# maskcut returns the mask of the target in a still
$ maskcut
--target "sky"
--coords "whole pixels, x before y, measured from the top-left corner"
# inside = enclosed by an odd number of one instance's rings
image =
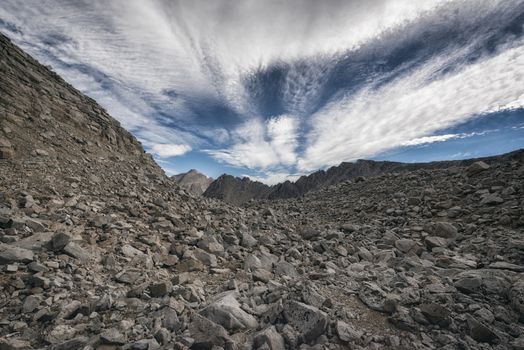
[[[478,157],[503,153],[524,147],[524,0],[285,0],[217,0],[211,1],[137,0],[1,0],[0,5],[0,30],[42,63],[51,67],[76,88],[96,100],[127,129],[137,137],[169,176],[194,168],[214,178],[223,173],[247,177],[270,184],[288,180],[347,161],[370,159],[415,162]]]

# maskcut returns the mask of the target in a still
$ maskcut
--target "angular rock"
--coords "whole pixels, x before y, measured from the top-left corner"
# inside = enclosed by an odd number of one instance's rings
[[[296,329],[299,331],[304,341],[307,342],[313,341],[323,334],[326,330],[328,322],[328,316],[322,311],[312,306],[292,300],[285,302],[283,313],[285,320]]]
[[[9,264],[17,262],[24,263],[28,263],[34,260],[34,253],[30,250],[9,245],[0,243],[0,264]]]
[[[253,329],[257,327],[258,323],[256,319],[241,308],[240,304],[235,297],[235,292],[224,292],[218,296],[215,300],[201,311],[200,314],[229,330]]]

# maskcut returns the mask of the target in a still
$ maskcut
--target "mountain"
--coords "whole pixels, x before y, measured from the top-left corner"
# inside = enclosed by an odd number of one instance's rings
[[[441,161],[425,163],[405,163],[386,161],[360,160],[353,163],[345,162],[326,170],[320,170],[309,175],[300,177],[295,183],[289,181],[271,186],[266,185],[260,182],[252,181],[248,178],[239,178],[224,174],[211,183],[204,193],[205,197],[219,199],[232,204],[239,205],[252,199],[263,200],[288,199],[301,196],[311,191],[350,180],[359,180],[363,177],[375,176],[387,173],[396,173],[413,171],[423,169],[427,170],[466,166],[477,161],[496,162],[511,159],[522,159],[524,150],[519,150],[505,155],[453,161]]]
[[[187,172],[175,175],[171,177],[180,187],[195,195],[199,196],[203,194],[208,187],[213,181],[213,179],[208,177],[194,169],[192,169]]]
[[[52,71],[37,62],[0,34],[0,349],[130,349],[258,349],[521,349],[524,338],[524,164],[521,151],[480,162],[459,162],[452,166],[373,173],[380,164],[359,165],[362,174],[376,174],[357,181],[346,181],[309,191],[303,196],[277,201],[251,201],[241,208],[221,201],[187,195],[161,170],[136,139],[93,100],[81,94]],[[266,188],[242,179],[245,188]],[[227,186],[228,177],[220,179]]]

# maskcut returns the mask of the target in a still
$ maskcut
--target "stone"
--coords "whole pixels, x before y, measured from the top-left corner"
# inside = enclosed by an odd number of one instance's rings
[[[36,309],[37,309],[40,304],[40,300],[37,296],[30,295],[25,298],[22,308],[22,312],[25,313],[31,313]]]
[[[504,200],[499,196],[495,194],[489,194],[485,196],[484,196],[480,202],[481,205],[495,205],[504,203]]]
[[[490,166],[484,162],[482,161],[477,161],[470,165],[466,170],[466,174],[469,176],[473,176],[490,168]]]
[[[119,345],[124,345],[126,342],[126,338],[124,334],[123,334],[118,330],[114,328],[109,329],[105,330],[104,331],[100,333],[100,337],[102,344]]]
[[[473,293],[478,291],[480,288],[482,284],[482,279],[478,277],[464,277],[457,280],[454,284],[454,286],[460,291],[467,294]]]
[[[345,342],[354,342],[358,341],[362,337],[364,333],[361,331],[356,330],[354,327],[342,321],[337,321],[336,326],[336,328],[337,334],[340,339],[341,340]]]
[[[469,331],[470,336],[474,339],[479,342],[491,343],[495,341],[498,337],[491,328],[487,326],[473,317],[468,315],[467,320]]]
[[[27,350],[32,349],[30,342],[28,341],[23,340],[14,338],[0,338],[0,350]]]
[[[49,343],[53,344],[57,344],[62,343],[75,337],[77,330],[69,325],[61,324],[62,325],[57,325],[48,335],[46,339]]]
[[[512,307],[518,314],[521,321],[524,321],[524,279],[520,279],[514,283],[509,292],[509,299]]]
[[[150,285],[149,288],[152,297],[162,297],[172,292],[173,287],[170,281],[163,281],[163,282],[155,283]]]
[[[93,258],[89,252],[88,252],[83,248],[76,242],[69,242],[63,249],[64,253],[65,253],[73,257],[82,261],[88,261],[92,259]]]
[[[448,327],[451,323],[451,312],[446,308],[438,304],[432,303],[427,304],[421,304],[419,307],[422,313],[426,318],[430,322],[434,324],[438,325],[442,327]]]
[[[305,342],[309,342],[316,339],[326,331],[328,320],[327,314],[312,306],[293,300],[289,300],[284,305],[283,314],[286,321],[288,323],[298,330]]]
[[[400,239],[395,242],[395,247],[399,250],[404,253],[408,253],[411,250],[416,246],[416,242],[414,240],[408,239]]]
[[[271,326],[256,334],[254,338],[254,343],[255,347],[259,349],[265,347],[270,350],[285,350],[285,344],[284,339],[281,334],[277,333],[275,326]]]
[[[229,291],[221,294],[210,304],[201,310],[200,314],[229,330],[253,329],[258,326],[258,322],[254,317],[243,310],[235,297],[235,292],[229,292]]]
[[[426,245],[429,249],[443,247],[447,247],[448,245],[448,240],[445,238],[440,237],[436,236],[427,236],[424,241]]]
[[[0,243],[0,264],[9,264],[18,262],[19,263],[28,263],[34,260],[34,253],[30,250],[9,245]]]
[[[191,336],[194,340],[191,348],[207,350],[216,349],[216,347],[223,347],[231,341],[227,331],[220,325],[196,313],[189,324],[188,329]]]
[[[258,241],[251,235],[247,233],[244,233],[242,234],[241,245],[246,248],[250,248],[255,247],[258,243]]]
[[[71,240],[71,236],[65,233],[61,232],[55,234],[52,238],[49,243],[49,248],[52,250],[57,251],[61,251],[65,246],[69,244]]]
[[[295,278],[299,276],[299,275],[294,265],[286,261],[280,261],[275,264],[274,269],[276,275],[279,276],[286,276],[291,278]]]
[[[451,224],[447,222],[437,222],[433,228],[433,232],[436,236],[441,237],[447,239],[455,239],[457,236],[458,232],[456,228]]]

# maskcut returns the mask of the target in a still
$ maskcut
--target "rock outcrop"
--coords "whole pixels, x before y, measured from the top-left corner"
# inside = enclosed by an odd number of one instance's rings
[[[311,191],[302,197],[276,201],[254,201],[237,208],[221,201],[192,196],[175,185],[143,150],[138,142],[92,100],[84,96],[0,35],[0,137],[10,156],[0,158],[0,349],[274,349],[522,349],[524,342],[524,237],[524,161],[516,155],[445,169],[419,169],[356,179]]]
[[[213,181],[213,179],[202,174],[195,169],[191,169],[191,170],[185,173],[178,174],[171,177],[179,186],[187,191],[192,194],[198,196],[202,195]]]

